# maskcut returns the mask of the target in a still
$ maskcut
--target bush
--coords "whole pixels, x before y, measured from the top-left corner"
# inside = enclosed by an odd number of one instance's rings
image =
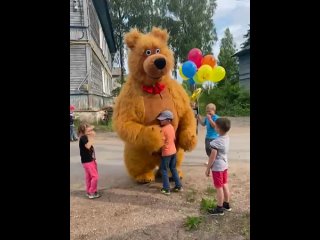
[[[106,121],[100,120],[99,123],[95,123],[91,124],[95,127],[95,131],[99,132],[104,131],[111,132],[113,131],[112,124],[112,120],[109,120],[106,124]],[[80,123],[80,120],[79,119],[75,119],[74,122],[76,132],[78,128],[78,127]]]
[[[202,115],[206,115],[205,108],[208,103],[214,103],[217,108],[217,114],[224,116],[250,116],[250,95],[248,91],[240,87],[238,83],[234,83],[226,82],[225,84],[216,86],[216,87],[210,90],[205,90],[199,100],[200,114]]]
[[[80,124],[80,119],[75,119],[74,122],[76,132],[78,128],[78,127]]]
[[[94,124],[96,132],[97,131],[104,131],[111,132],[113,131],[112,124],[112,120],[109,120],[106,124],[106,121],[102,121],[102,119],[98,124]]]

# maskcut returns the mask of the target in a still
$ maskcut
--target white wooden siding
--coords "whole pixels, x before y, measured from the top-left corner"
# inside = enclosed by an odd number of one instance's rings
[[[86,45],[82,44],[84,45],[70,45],[70,90],[76,90],[84,79],[85,79],[87,73],[86,52]]]

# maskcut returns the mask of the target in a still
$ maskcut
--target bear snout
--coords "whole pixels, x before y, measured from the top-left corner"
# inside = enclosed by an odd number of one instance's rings
[[[159,58],[155,60],[154,63],[157,68],[161,70],[162,69],[166,66],[166,62],[165,58]]]

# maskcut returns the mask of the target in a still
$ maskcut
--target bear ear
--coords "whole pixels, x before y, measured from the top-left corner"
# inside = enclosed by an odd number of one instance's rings
[[[167,30],[163,30],[159,28],[155,27],[153,27],[151,33],[153,35],[156,37],[160,38],[161,39],[165,42],[167,42],[169,37]]]
[[[124,39],[125,42],[130,49],[134,48],[135,45],[138,39],[140,38],[141,34],[138,30],[137,28],[133,28],[135,29],[131,29],[131,31],[125,34]]]

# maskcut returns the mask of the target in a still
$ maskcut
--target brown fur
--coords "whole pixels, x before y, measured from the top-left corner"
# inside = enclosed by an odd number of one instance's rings
[[[135,28],[125,35],[125,42],[130,50],[128,58],[129,74],[127,81],[123,87],[116,101],[113,117],[114,129],[125,142],[125,149],[124,156],[125,162],[129,175],[139,182],[148,182],[153,181],[155,177],[154,172],[155,167],[160,165],[160,155],[158,154],[163,144],[161,129],[156,118],[162,110],[169,110],[173,112],[174,116],[172,123],[176,131],[177,161],[177,169],[181,178],[182,174],[180,167],[184,157],[183,150],[188,151],[192,150],[196,145],[197,141],[196,132],[196,123],[193,112],[190,106],[189,98],[181,85],[170,77],[170,71],[172,71],[174,62],[172,51],[168,48],[167,43],[169,37],[166,31],[154,27],[150,33],[146,34],[141,33]],[[150,94],[142,90],[142,85],[152,86],[156,81],[166,86],[164,90],[159,94]],[[165,59],[166,64],[163,69],[159,69],[155,66],[154,61],[160,58]],[[152,54],[148,56],[145,51],[149,49]],[[156,53],[157,49],[160,49],[160,53]]]

